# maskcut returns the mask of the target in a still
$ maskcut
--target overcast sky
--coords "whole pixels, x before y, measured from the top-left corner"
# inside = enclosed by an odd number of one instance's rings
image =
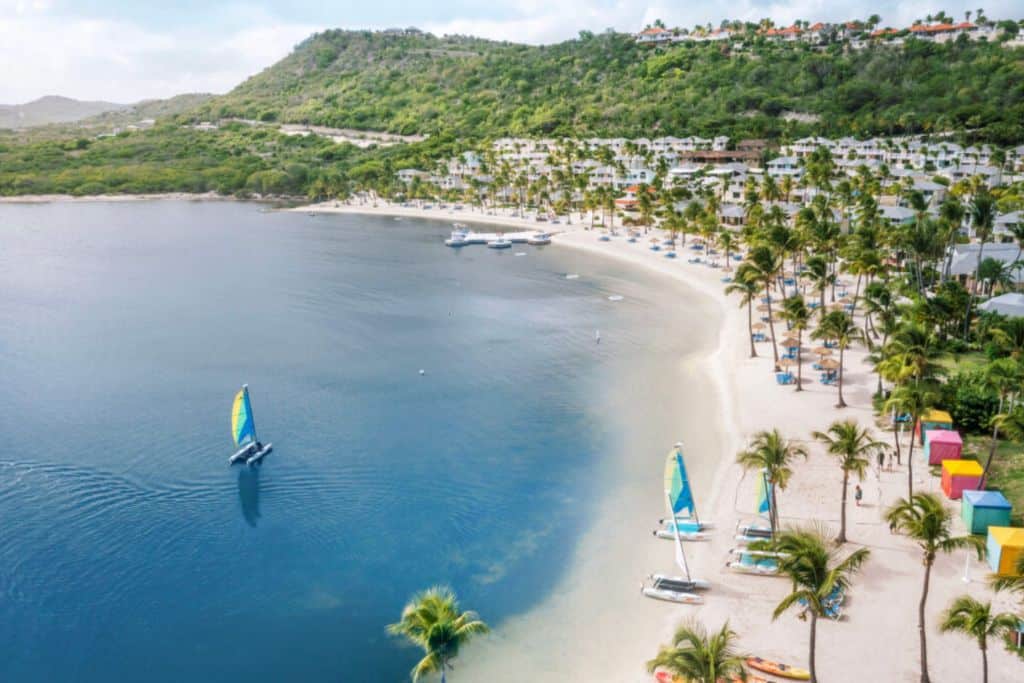
[[[888,26],[902,26],[942,9],[960,19],[966,9],[977,10],[978,2],[903,2],[896,9],[889,3],[854,0],[735,0],[729,3],[662,0],[649,4],[636,0],[383,0],[372,1],[256,0],[247,3],[201,0],[0,0],[0,103],[20,103],[48,94],[123,102],[165,97],[184,92],[223,92],[282,57],[310,33],[328,28],[377,28],[416,26],[435,33],[466,33],[491,38],[536,43],[555,42],[573,37],[581,30],[601,31],[608,27],[631,32],[659,17],[670,25],[688,26],[725,19],[757,20],[766,16],[781,24],[797,19],[835,21],[878,14]],[[982,4],[991,19],[1024,16],[1024,0],[999,0]]]

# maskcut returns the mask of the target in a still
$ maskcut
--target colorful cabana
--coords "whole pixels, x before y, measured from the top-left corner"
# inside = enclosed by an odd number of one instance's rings
[[[953,421],[951,415],[946,411],[933,409],[921,417],[918,423],[915,427],[915,434],[919,439],[919,443],[924,444],[924,435],[928,430],[935,429],[953,430]]]
[[[972,534],[986,534],[989,527],[1009,527],[1012,505],[1001,492],[992,491],[964,490],[962,495],[961,504],[961,516]]]
[[[1020,558],[1024,556],[1024,529],[1009,527],[994,527],[989,527],[986,547],[989,566],[994,573],[1005,576],[1013,576],[1018,575],[1017,568]]]
[[[953,500],[960,499],[963,491],[977,489],[983,472],[981,465],[974,460],[944,460],[942,465],[941,488],[948,498]]]
[[[929,465],[939,465],[945,460],[957,460],[961,458],[963,443],[959,433],[953,430],[939,429],[932,429],[925,432],[924,456]]]

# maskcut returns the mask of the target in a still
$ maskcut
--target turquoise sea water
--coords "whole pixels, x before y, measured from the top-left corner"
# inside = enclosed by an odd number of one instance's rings
[[[609,263],[560,248],[447,249],[440,243],[451,227],[440,222],[262,212],[252,204],[163,202],[0,206],[0,681],[403,681],[417,654],[383,632],[413,591],[436,582],[448,583],[493,625],[544,600],[566,568],[576,538],[601,496],[605,464],[618,419],[606,396],[616,382],[643,382],[633,361],[676,353],[684,342],[667,334],[671,302]],[[241,383],[249,382],[259,436],[275,448],[260,469],[230,468],[229,406]]]

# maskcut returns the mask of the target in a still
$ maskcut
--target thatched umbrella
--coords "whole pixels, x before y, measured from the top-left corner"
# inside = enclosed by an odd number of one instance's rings
[[[813,353],[823,357],[832,355],[833,351],[832,349],[822,346],[818,346],[813,349]]]
[[[819,364],[823,370],[837,370],[839,367],[839,362],[832,358],[824,358]]]
[[[779,366],[786,368],[796,365],[797,361],[795,359],[783,358],[779,361]]]
[[[768,326],[765,323],[759,322],[752,325],[752,329],[759,331],[764,329]]]

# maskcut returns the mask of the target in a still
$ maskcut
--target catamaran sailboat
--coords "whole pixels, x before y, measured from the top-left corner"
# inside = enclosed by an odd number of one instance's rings
[[[714,526],[709,522],[699,520],[682,452],[682,444],[678,442],[666,458],[664,480],[666,490],[669,496],[671,517],[666,517],[659,521],[663,526],[653,532],[656,537],[670,540],[675,538],[677,531],[681,540],[692,541],[707,540],[708,535],[703,532]]]
[[[239,450],[230,457],[229,464],[242,463],[250,466],[260,462],[264,456],[272,450],[272,444],[262,444],[257,437],[248,389],[248,385],[243,385],[242,389],[236,394],[233,404],[231,422],[232,433],[235,443]]]
[[[683,576],[670,576],[654,574],[649,577],[651,586],[644,585],[641,589],[642,594],[650,598],[688,604],[701,604],[704,598],[694,592],[698,590],[706,590],[711,587],[709,582],[695,578],[691,575],[682,545],[681,523],[674,521],[671,526],[675,542],[675,555],[676,563],[683,572]],[[669,514],[677,521],[680,511],[693,512],[693,504],[692,495],[682,459],[681,444],[677,444],[673,452],[669,454],[665,475],[665,498]]]
[[[770,541],[774,537],[770,522],[774,513],[772,509],[774,504],[771,493],[771,488],[768,483],[766,473],[762,471],[757,490],[757,511],[759,515],[767,515],[768,522],[756,521],[752,523],[737,523],[735,539],[742,543],[752,543],[760,541]]]

